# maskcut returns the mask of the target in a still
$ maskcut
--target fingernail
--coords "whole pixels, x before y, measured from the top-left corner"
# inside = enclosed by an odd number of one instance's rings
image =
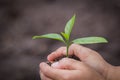
[[[53,63],[52,63],[51,67],[56,68],[60,67],[59,66],[59,62],[55,62]]]

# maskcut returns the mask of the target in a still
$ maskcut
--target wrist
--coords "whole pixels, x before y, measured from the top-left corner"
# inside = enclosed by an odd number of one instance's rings
[[[103,77],[104,75],[105,80],[110,80],[109,77],[109,75],[112,75],[110,74],[112,70],[111,71],[112,65],[108,64],[106,64],[102,69],[101,73],[102,75]]]
[[[120,72],[120,67],[118,67],[110,65],[108,69],[107,76],[106,80],[120,80],[120,74],[119,76]]]
[[[114,70],[114,66],[110,65],[109,65],[107,69],[106,76],[106,80],[112,80],[111,77],[112,76],[114,75],[112,75]]]

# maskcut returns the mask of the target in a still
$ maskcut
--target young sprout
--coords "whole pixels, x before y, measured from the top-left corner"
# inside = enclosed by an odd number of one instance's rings
[[[67,53],[66,51],[66,57],[69,57],[68,52],[68,50],[71,44],[75,43],[76,44],[86,44],[101,43],[107,43],[108,42],[105,38],[101,37],[89,37],[79,38],[72,40],[70,40],[70,36],[72,29],[73,28],[76,16],[77,15],[73,15],[73,17],[67,22],[63,33],[62,31],[61,34],[52,33],[48,34],[46,34],[38,36],[33,36],[32,39],[37,39],[46,38],[58,40],[62,42],[66,45],[66,49]]]

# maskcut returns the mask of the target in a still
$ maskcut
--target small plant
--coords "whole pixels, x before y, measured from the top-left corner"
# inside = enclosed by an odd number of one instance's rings
[[[80,38],[72,40],[70,40],[70,35],[75,21],[76,15],[73,15],[73,16],[67,23],[65,27],[64,32],[62,32],[59,34],[54,33],[46,34],[38,36],[33,36],[32,39],[37,39],[46,38],[58,40],[62,42],[66,45],[66,51],[67,49],[66,56],[67,57],[69,57],[68,52],[69,46],[74,43],[77,44],[86,44],[101,43],[107,43],[108,42],[105,38],[101,37],[88,37]]]

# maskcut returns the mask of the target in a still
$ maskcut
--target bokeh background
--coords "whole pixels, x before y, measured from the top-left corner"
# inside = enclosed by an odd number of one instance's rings
[[[97,51],[103,56],[106,61],[115,66],[120,65],[120,47],[119,43],[120,39],[120,1],[118,0],[0,0],[0,80],[40,80],[39,75],[39,63],[46,60],[47,55],[51,52],[55,50],[59,47],[65,45],[57,41],[47,39],[37,40],[31,40],[32,36],[37,35],[39,35],[47,33],[58,33],[64,30],[64,27],[66,23],[71,17],[75,13],[77,17],[75,25],[73,29],[71,37],[74,38],[90,36],[99,36],[106,37],[110,43],[106,44],[102,44],[84,45],[84,46],[88,47]]]

